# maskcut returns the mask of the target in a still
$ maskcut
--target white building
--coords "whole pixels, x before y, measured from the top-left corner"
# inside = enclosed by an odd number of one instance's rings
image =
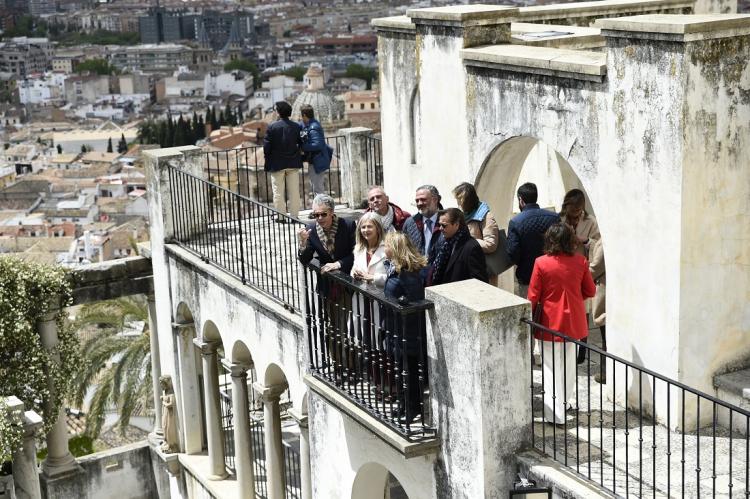
[[[252,74],[237,70],[227,73],[221,73],[217,74],[212,72],[205,75],[204,82],[204,97],[220,97],[232,95],[246,97],[252,94],[253,90],[253,78]]]

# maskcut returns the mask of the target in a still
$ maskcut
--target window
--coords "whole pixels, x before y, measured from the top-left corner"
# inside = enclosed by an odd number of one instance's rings
[[[375,109],[375,104],[374,102],[370,104],[370,109]]]
[[[365,104],[363,103],[360,104],[360,109],[363,110],[365,109]]]

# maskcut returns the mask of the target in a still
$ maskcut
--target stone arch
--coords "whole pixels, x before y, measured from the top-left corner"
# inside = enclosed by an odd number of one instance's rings
[[[208,320],[203,325],[201,338],[206,341],[213,341],[222,342],[222,338],[220,333],[217,327],[213,321]]]
[[[264,375],[264,386],[282,385],[288,387],[288,383],[287,378],[282,369],[276,363],[272,363],[267,366]]]
[[[237,363],[251,366],[253,363],[253,359],[250,351],[246,344],[241,340],[236,340],[233,345],[230,352],[229,358],[233,363]]]
[[[194,321],[194,317],[192,312],[188,305],[184,302],[180,302],[177,307],[174,317],[175,317],[175,322],[180,324],[185,323],[189,323]]]
[[[368,462],[360,467],[354,480],[352,487],[351,499],[381,499],[384,497],[386,488],[388,485],[399,487],[403,490],[407,497],[411,496],[403,485],[404,482],[398,479],[398,473],[390,470],[381,464],[374,462]],[[395,480],[395,484],[390,479],[392,476]]]

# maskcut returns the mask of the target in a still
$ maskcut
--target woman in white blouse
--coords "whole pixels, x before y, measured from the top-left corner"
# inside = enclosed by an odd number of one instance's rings
[[[385,265],[384,232],[380,216],[374,212],[367,212],[359,219],[355,237],[354,260],[351,272],[351,276],[359,280],[374,284],[380,288],[384,287],[387,271]]]

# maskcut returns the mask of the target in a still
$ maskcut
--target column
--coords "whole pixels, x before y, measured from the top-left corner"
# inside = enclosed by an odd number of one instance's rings
[[[179,385],[180,395],[177,400],[180,405],[181,439],[182,450],[188,454],[200,453],[203,449],[203,418],[200,400],[200,391],[196,367],[195,348],[193,344],[194,332],[194,323],[173,323],[172,328],[177,337],[175,341],[177,348],[179,368]]]
[[[219,399],[218,371],[217,352],[218,342],[207,342],[197,338],[192,341],[201,351],[203,370],[203,380],[205,403],[205,422],[207,430],[208,450],[210,461],[210,480],[221,480],[227,477],[221,425],[221,417]]]
[[[16,496],[20,499],[41,499],[41,493],[38,469],[36,459],[36,445],[35,436],[36,432],[43,424],[42,418],[34,411],[24,411],[24,404],[15,396],[5,398],[5,403],[11,416],[16,419],[15,424],[23,424],[23,436],[22,445],[12,453],[13,477],[15,484]]]
[[[303,414],[291,408],[288,412],[297,423],[299,427],[300,435],[299,439],[300,445],[299,451],[300,455],[301,491],[301,499],[312,499],[311,473],[310,462],[309,431],[307,414]]]
[[[285,482],[285,476],[279,401],[281,394],[287,389],[287,385],[277,385],[265,386],[257,383],[253,386],[261,396],[264,404],[264,426],[268,499],[284,499],[286,487]]]
[[[342,198],[350,207],[357,206],[366,198],[368,186],[367,171],[367,157],[366,138],[372,135],[372,129],[361,127],[355,127],[338,130],[344,137],[342,143],[344,149],[341,153],[342,162],[340,169],[342,192]]]
[[[159,348],[159,342],[156,316],[155,297],[152,293],[147,296],[149,326],[151,357],[151,365],[152,385],[154,400],[154,428],[149,437],[153,444],[158,444],[163,438],[162,417],[161,389],[160,384],[161,370]]]
[[[57,414],[57,419],[53,427],[46,435],[48,454],[42,464],[43,471],[47,477],[53,477],[80,469],[68,447],[68,441],[67,428],[64,405],[62,403]],[[40,335],[42,346],[49,351],[54,349],[59,343],[56,320],[56,316],[59,308],[55,305],[38,325],[38,331]],[[51,379],[49,385],[51,400],[55,395]],[[59,353],[53,353],[54,362],[60,362]],[[47,407],[44,412],[48,412]]]
[[[241,499],[255,499],[254,459],[250,433],[250,425],[247,378],[247,371],[251,366],[238,363],[233,363],[223,360],[222,364],[230,371],[232,382],[232,403],[234,418],[234,433],[236,478]]]

